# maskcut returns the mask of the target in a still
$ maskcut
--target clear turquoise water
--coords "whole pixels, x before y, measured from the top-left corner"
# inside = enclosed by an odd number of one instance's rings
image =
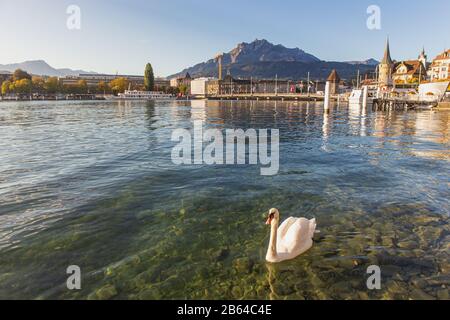
[[[260,102],[195,102],[27,102],[0,103],[0,299],[242,299],[448,299],[450,236],[449,216],[450,112],[375,112],[335,105],[328,115],[324,115],[321,104]],[[193,120],[204,120],[207,128],[279,128],[281,137],[279,174],[272,177],[261,177],[258,166],[177,166],[171,163],[171,132],[177,128],[192,128]],[[272,265],[264,263],[269,233],[264,221],[270,207],[279,207],[282,217],[294,216],[317,217],[320,232],[311,251],[293,261]],[[66,267],[77,264],[82,269],[82,291],[66,290]],[[367,266],[377,264],[382,269],[382,290],[372,292],[366,288]]]

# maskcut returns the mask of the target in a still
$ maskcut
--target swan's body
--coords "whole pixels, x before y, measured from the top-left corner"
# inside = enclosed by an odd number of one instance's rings
[[[271,209],[269,213],[269,218],[266,223],[271,225],[271,232],[269,246],[266,257],[267,262],[275,263],[293,259],[309,250],[313,244],[313,239],[316,227],[316,219],[309,220],[304,218],[297,218],[291,217],[284,221],[278,229],[279,221],[279,213],[277,209]]]

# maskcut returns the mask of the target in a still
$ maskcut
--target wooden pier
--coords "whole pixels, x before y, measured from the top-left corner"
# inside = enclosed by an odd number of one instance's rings
[[[396,98],[377,98],[373,100],[373,109],[376,110],[386,111],[391,110],[403,110],[405,111],[419,109],[430,109],[434,108],[438,106],[438,102],[426,101],[416,100],[412,100]]]

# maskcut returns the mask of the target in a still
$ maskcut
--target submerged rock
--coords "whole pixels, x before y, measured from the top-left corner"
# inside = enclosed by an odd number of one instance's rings
[[[450,261],[448,260],[444,261],[438,263],[440,271],[445,274],[450,274]]]
[[[161,295],[160,291],[156,288],[150,288],[141,292],[138,296],[140,300],[154,300],[161,299]]]
[[[368,294],[366,292],[362,291],[361,291],[359,292],[358,293],[358,298],[361,300],[368,300],[370,299]]]
[[[385,247],[386,247],[390,248],[394,246],[394,241],[392,237],[388,236],[382,236],[381,239],[381,244]]]
[[[213,252],[213,254],[212,255],[215,261],[222,261],[226,259],[229,255],[230,254],[230,250],[225,248],[223,248]]]
[[[400,267],[393,265],[387,265],[381,267],[381,271],[382,275],[385,275],[391,277],[402,272],[402,270]]]
[[[233,297],[233,298],[238,299],[240,299],[241,298],[243,293],[240,287],[236,286],[232,288],[231,293]]]
[[[418,247],[418,243],[414,241],[410,240],[405,240],[407,241],[402,241],[397,244],[397,246],[403,249],[405,249],[412,250],[417,248]]]
[[[107,285],[97,290],[95,294],[97,299],[104,300],[108,300],[116,296],[118,293],[115,286],[113,285]]]
[[[411,292],[410,297],[413,300],[435,300],[435,298],[424,291],[416,288]]]
[[[436,294],[438,299],[443,300],[449,300],[450,296],[449,298],[449,290],[447,289],[441,289],[436,292]]]
[[[245,273],[249,273],[252,271],[253,263],[249,258],[238,258],[233,261],[233,267],[239,272]]]
[[[411,282],[412,285],[418,288],[422,289],[428,286],[428,284],[426,280],[422,278],[416,278],[418,279],[413,279]]]
[[[277,282],[273,285],[273,289],[276,294],[280,296],[286,296],[291,294],[295,292],[294,288],[288,284],[284,282]]]

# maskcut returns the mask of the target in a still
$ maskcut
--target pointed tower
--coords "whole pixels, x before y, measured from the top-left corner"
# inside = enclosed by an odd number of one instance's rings
[[[427,56],[425,52],[425,48],[423,47],[422,51],[418,58],[418,59],[422,64],[425,70],[427,70],[427,64],[428,64],[427,60]]]
[[[340,80],[341,80],[336,70],[337,69],[333,69],[331,73],[327,79],[328,82],[330,82],[330,94],[339,94],[339,90]]]
[[[378,82],[380,87],[388,86],[392,85],[392,71],[394,63],[393,62],[391,58],[390,51],[389,43],[389,39],[387,39],[385,52],[382,60],[379,65],[378,69],[379,77],[378,76],[379,81]]]

